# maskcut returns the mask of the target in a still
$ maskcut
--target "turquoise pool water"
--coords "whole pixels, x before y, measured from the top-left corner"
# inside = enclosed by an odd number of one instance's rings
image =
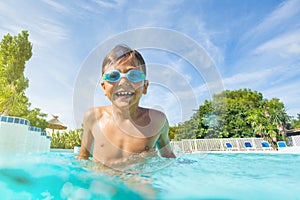
[[[95,166],[89,162],[79,161],[74,158],[74,154],[51,153],[4,159],[0,159],[0,189],[1,199],[300,199],[300,154],[250,153],[208,153],[179,155],[177,159],[152,158],[148,160],[147,164],[139,164],[123,167],[124,173],[117,173],[113,170],[95,170]]]

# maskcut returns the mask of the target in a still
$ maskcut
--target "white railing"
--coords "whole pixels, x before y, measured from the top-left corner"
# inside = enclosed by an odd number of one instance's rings
[[[180,141],[171,141],[171,146],[175,152],[180,153],[189,153],[193,152],[210,151],[225,151],[230,149],[226,148],[226,143],[230,142],[232,146],[231,150],[237,150],[241,151],[245,150],[249,150],[249,148],[245,147],[245,142],[250,142],[253,150],[263,150],[262,146],[263,138],[226,138],[218,139],[220,138],[217,138],[213,139],[184,139]]]
[[[291,136],[292,142],[292,146],[296,146],[299,147],[300,145],[300,135],[296,135],[298,136]]]

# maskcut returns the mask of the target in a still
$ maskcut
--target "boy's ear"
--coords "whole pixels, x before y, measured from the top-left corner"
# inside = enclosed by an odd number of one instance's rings
[[[149,81],[147,80],[145,80],[143,92],[143,94],[147,94],[147,89],[149,85]]]
[[[100,83],[100,84],[104,91],[104,95],[106,96],[105,87],[105,85],[103,81]]]
[[[100,83],[100,84],[105,91],[105,85],[103,81]]]

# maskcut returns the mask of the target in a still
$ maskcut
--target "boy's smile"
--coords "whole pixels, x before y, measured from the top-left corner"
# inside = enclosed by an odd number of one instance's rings
[[[115,93],[116,96],[121,97],[130,97],[134,95],[134,92],[128,91],[119,91]]]
[[[133,88],[129,89],[130,88],[126,89],[120,88],[121,89],[116,89],[115,93],[114,91],[114,96],[115,98],[113,99],[118,100],[116,99],[124,100],[128,99],[128,100],[132,98],[135,94],[135,90]]]

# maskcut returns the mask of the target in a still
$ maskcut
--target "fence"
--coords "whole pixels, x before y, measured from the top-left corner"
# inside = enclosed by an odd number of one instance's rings
[[[295,146],[300,147],[300,135],[296,135],[298,136],[291,136],[292,144],[292,146]]]
[[[171,146],[174,150],[175,152],[182,153],[200,152],[203,151],[223,151],[227,150],[226,145],[227,142],[231,143],[233,149],[241,151],[250,149],[246,147],[245,146],[245,142],[250,142],[252,145],[252,149],[259,150],[263,150],[262,144],[260,144],[264,141],[263,138],[226,138],[222,139],[217,138],[213,139],[184,139],[180,141],[171,141]]]

